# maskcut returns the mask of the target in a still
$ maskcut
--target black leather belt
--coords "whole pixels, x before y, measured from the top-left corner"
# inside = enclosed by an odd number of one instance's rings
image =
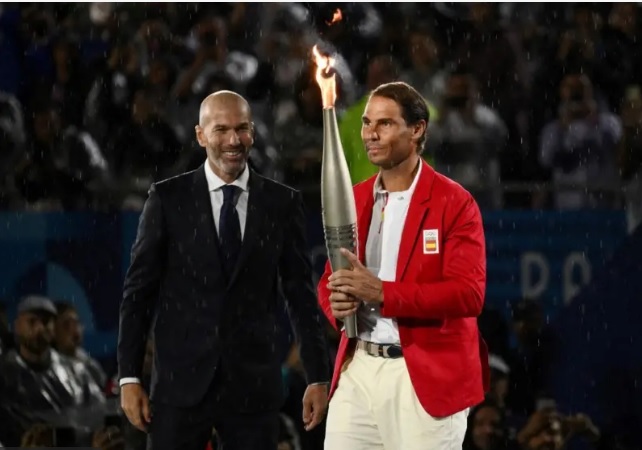
[[[393,344],[379,344],[371,342],[359,340],[357,342],[357,348],[364,350],[370,355],[373,356],[387,358],[398,358],[403,357],[402,349],[401,346]]]

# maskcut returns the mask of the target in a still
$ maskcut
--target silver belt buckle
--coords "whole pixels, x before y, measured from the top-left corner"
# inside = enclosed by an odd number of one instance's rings
[[[398,358],[402,356],[401,349],[397,346],[393,344],[385,345],[367,341],[360,340],[359,345],[370,355],[375,357],[392,358]],[[391,348],[393,350],[392,355],[390,352]]]
[[[367,341],[360,340],[359,343],[360,347],[364,349],[369,355],[376,357],[390,358],[399,357],[399,355],[390,355],[388,350],[394,346],[392,345],[385,345]]]

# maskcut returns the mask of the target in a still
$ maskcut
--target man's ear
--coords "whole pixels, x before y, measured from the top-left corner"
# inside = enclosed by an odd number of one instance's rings
[[[416,123],[413,127],[413,139],[414,139],[418,142],[422,135],[426,132],[427,124],[425,120],[420,120],[420,121]]]
[[[204,131],[202,127],[200,125],[196,125],[195,128],[196,139],[201,147],[206,148],[207,144],[207,141],[204,135]]]

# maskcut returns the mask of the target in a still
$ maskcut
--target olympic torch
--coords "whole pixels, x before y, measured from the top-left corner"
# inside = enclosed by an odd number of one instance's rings
[[[333,272],[339,269],[352,269],[351,263],[339,252],[342,247],[356,254],[357,250],[356,208],[350,175],[340,138],[335,110],[336,92],[336,82],[335,73],[328,75],[335,59],[321,55],[315,45],[313,51],[317,66],[316,79],[321,91],[323,106],[323,125],[324,129],[321,183],[322,217],[326,247],[331,268]],[[347,338],[353,338],[357,336],[357,318],[355,313],[344,319],[345,330]]]

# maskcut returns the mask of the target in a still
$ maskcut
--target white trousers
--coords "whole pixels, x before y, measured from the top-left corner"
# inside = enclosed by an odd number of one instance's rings
[[[467,424],[468,409],[444,418],[435,418],[429,415],[419,402],[412,385],[404,358],[391,359],[371,356],[361,349],[356,349],[353,359],[341,374],[337,388],[329,404],[324,450],[461,450]]]

